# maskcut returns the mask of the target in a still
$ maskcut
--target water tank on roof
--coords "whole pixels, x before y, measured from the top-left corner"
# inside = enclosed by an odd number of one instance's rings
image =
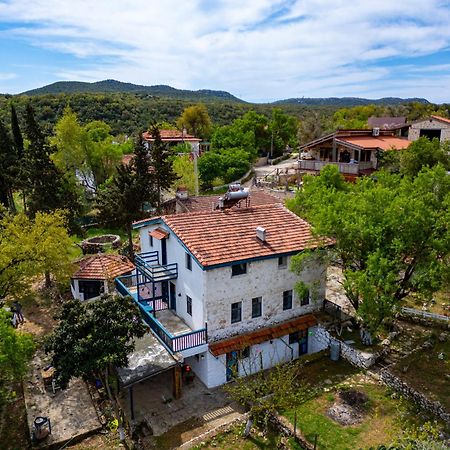
[[[224,194],[225,199],[228,200],[238,200],[246,198],[249,196],[249,191],[247,190],[241,190],[237,191],[230,191]]]

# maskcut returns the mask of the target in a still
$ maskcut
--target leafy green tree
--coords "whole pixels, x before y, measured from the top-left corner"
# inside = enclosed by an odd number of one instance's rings
[[[177,124],[180,129],[186,129],[188,133],[203,139],[207,137],[210,133],[212,124],[206,106],[201,103],[199,104],[190,106],[184,109],[183,113],[177,120]]]
[[[276,157],[282,155],[287,146],[294,147],[297,145],[297,136],[298,124],[296,118],[288,115],[278,108],[274,108],[272,111],[272,117],[269,126],[269,131],[271,134],[271,156]]]
[[[313,397],[314,391],[306,386],[302,381],[302,364],[298,361],[294,361],[289,363],[277,365],[267,372],[260,371],[253,375],[239,377],[236,372],[234,382],[225,386],[226,390],[235,401],[249,410],[249,418],[243,435],[248,436],[254,423],[263,427],[267,432],[270,417],[277,413],[290,409],[296,408],[309,399]],[[254,365],[257,366],[260,361],[255,361]]]
[[[21,213],[15,215],[3,212],[0,221],[0,298],[10,295],[20,296],[29,291],[31,286],[30,279],[37,276],[47,275],[47,281],[51,280],[50,276],[58,282],[64,282],[68,280],[71,274],[71,257],[70,250],[72,246],[72,242],[67,233],[65,216],[60,210],[53,213],[36,213],[34,220]]]
[[[151,134],[154,139],[150,146],[150,152],[154,183],[157,195],[156,202],[157,209],[159,211],[162,200],[163,192],[169,190],[178,177],[173,168],[173,162],[171,157],[171,153],[167,146],[162,141],[158,127],[156,125],[151,128]]]
[[[173,159],[173,169],[178,178],[174,183],[174,187],[177,188],[182,186],[186,188],[191,195],[195,194],[196,188],[196,176],[194,168],[194,162],[190,159],[189,155],[184,155],[182,156],[178,156]]]
[[[297,134],[297,139],[300,144],[304,144],[314,140],[320,137],[324,134],[323,125],[320,117],[318,113],[314,112],[302,120],[299,124]]]
[[[405,175],[416,176],[421,171],[423,167],[433,167],[438,164],[440,164],[448,170],[450,167],[450,145],[448,141],[441,144],[438,139],[430,140],[424,137],[423,137],[413,142],[406,150],[399,152],[400,166],[400,172]]]
[[[20,382],[28,369],[28,362],[32,355],[34,350],[33,338],[28,334],[20,332],[14,329],[11,324],[11,314],[4,309],[0,307],[0,408],[8,398],[8,388],[14,383]]]
[[[156,203],[158,199],[153,172],[150,163],[150,158],[149,153],[141,138],[138,138],[135,143],[133,158],[129,165],[122,164],[117,168],[117,172],[110,182],[106,183],[98,192],[96,201],[99,212],[98,217],[101,223],[118,226],[126,230],[128,236],[130,257],[133,259],[132,224],[135,221],[141,219],[148,210]]]
[[[57,317],[59,323],[45,344],[45,352],[52,354],[52,364],[55,368],[58,380],[64,387],[73,377],[94,378],[100,379],[107,392],[114,408],[115,414],[119,424],[119,431],[121,442],[125,439],[123,423],[123,416],[118,399],[118,388],[117,383],[112,381],[115,367],[126,367],[128,363],[128,355],[134,350],[136,338],[141,338],[148,329],[140,319],[140,312],[130,296],[124,298],[109,295],[103,297],[98,301],[86,303],[75,301],[66,302]]]
[[[344,184],[336,166],[326,166],[318,177],[305,177],[303,189],[289,205],[293,210],[312,224],[315,234],[332,238],[335,243],[328,250],[331,261],[342,268],[344,277],[343,286],[347,296],[364,325],[373,333],[377,331],[385,319],[389,319],[404,298],[413,292],[427,297],[439,289],[449,272],[450,234],[449,230],[450,180],[444,168],[437,166],[432,169],[425,168],[414,178],[379,172],[372,178],[361,178],[354,184]],[[308,261],[310,254],[306,252],[296,257],[298,264]]]

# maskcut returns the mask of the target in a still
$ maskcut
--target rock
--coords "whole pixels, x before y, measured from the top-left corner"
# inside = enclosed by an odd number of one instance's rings
[[[448,338],[448,337],[447,333],[443,332],[439,334],[438,339],[441,342],[445,342]]]
[[[433,343],[430,341],[426,341],[423,345],[423,349],[429,349],[433,348]]]
[[[391,344],[391,340],[388,338],[386,339],[384,339],[381,343],[381,345],[385,346],[389,346]]]
[[[327,379],[323,381],[325,382],[324,383],[329,385],[332,384],[332,380],[328,379]]]

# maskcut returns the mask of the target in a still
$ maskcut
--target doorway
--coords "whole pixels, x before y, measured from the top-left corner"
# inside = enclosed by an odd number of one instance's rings
[[[236,351],[232,351],[226,354],[226,380],[229,381],[233,380],[236,376],[238,372],[238,352]]]
[[[176,311],[176,287],[174,283],[170,282],[169,287],[170,309],[173,309],[171,310]]]

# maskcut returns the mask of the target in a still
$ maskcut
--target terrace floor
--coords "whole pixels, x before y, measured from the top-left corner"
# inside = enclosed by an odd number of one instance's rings
[[[192,332],[193,330],[178,316],[170,310],[162,310],[156,312],[156,318],[164,327],[168,331],[174,336],[180,335],[186,333]]]

